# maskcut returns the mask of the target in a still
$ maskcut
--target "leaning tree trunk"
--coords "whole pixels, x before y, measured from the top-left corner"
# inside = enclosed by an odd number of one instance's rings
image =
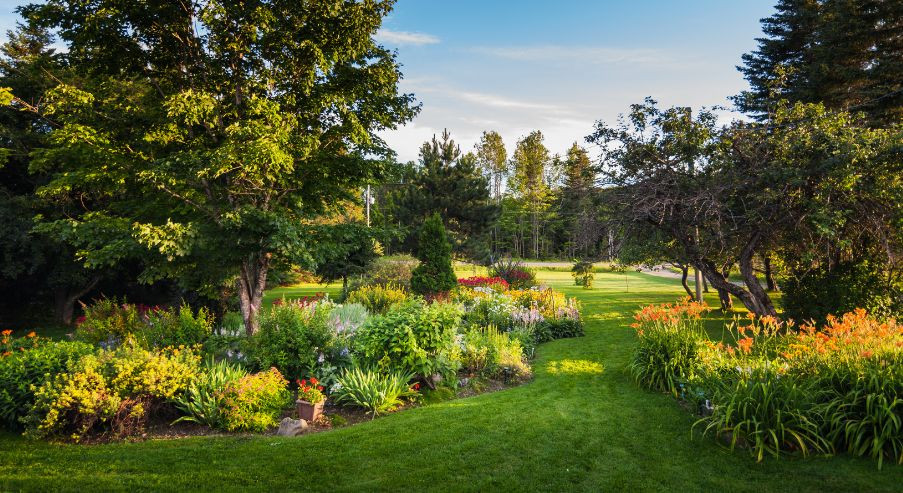
[[[678,264],[678,266],[681,270],[681,283],[691,300],[696,301],[695,294],[691,289],[688,284],[688,278],[689,266],[682,264]]]
[[[79,299],[86,295],[99,283],[101,276],[96,274],[90,279],[88,283],[79,290],[73,292],[70,288],[66,287],[57,288],[54,293],[55,301],[55,314],[58,321],[66,325],[71,325],[73,321],[75,304]]]
[[[760,311],[754,312],[760,316],[765,315],[776,316],[777,312],[768,294],[762,286],[758,278],[756,277],[752,262],[756,247],[760,238],[760,234],[756,233],[749,241],[742,251],[740,256],[739,263],[741,272],[748,290],[758,302],[760,306]]]
[[[261,306],[266,284],[266,279],[270,254],[254,254],[243,262],[240,269],[240,274],[237,284],[240,309],[247,334],[252,335],[258,331],[258,315]]]
[[[718,294],[722,312],[726,312],[732,310],[733,306],[733,301],[729,292],[723,289],[719,289],[715,288]],[[726,280],[729,276],[730,272],[730,263],[722,269],[722,275]]]

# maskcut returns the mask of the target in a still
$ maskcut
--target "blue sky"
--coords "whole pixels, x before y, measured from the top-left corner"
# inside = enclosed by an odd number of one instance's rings
[[[397,49],[405,77],[401,90],[414,93],[423,104],[422,113],[404,128],[383,134],[402,160],[416,159],[420,143],[447,127],[464,151],[471,149],[483,130],[498,130],[502,135],[511,154],[516,140],[534,129],[541,130],[552,153],[563,153],[574,140],[582,143],[597,119],[612,121],[631,104],[651,95],[665,105],[713,106],[729,104],[726,98],[747,87],[736,68],[742,54],[756,47],[754,38],[761,34],[759,19],[772,13],[774,0],[636,0],[632,1],[518,0],[399,0],[377,37],[384,45]],[[25,1],[0,0],[0,30],[4,32],[15,24],[14,8]]]

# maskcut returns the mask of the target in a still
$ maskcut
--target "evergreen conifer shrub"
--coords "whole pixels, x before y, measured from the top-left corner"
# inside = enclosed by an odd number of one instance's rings
[[[412,273],[411,288],[416,294],[431,295],[448,292],[458,284],[452,265],[451,254],[451,246],[448,240],[445,228],[439,215],[434,213],[424,223],[420,230],[418,238],[418,258],[421,263]]]

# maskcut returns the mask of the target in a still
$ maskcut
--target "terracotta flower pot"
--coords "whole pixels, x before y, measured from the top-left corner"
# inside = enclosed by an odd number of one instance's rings
[[[299,418],[314,423],[321,414],[323,409],[324,403],[323,401],[313,404],[305,400],[298,399],[296,402]]]

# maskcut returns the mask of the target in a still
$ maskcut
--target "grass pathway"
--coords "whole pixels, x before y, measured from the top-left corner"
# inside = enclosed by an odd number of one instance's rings
[[[13,435],[0,435],[0,490],[249,490],[439,490],[458,491],[599,490],[752,491],[899,491],[903,480],[903,467],[888,467],[879,472],[872,461],[847,457],[769,460],[759,465],[745,452],[729,452],[708,439],[691,438],[689,430],[694,419],[669,397],[637,389],[624,371],[635,338],[627,326],[631,313],[640,304],[674,300],[682,291],[677,281],[640,274],[597,274],[596,288],[587,292],[571,286],[569,272],[541,272],[543,280],[581,299],[587,322],[587,337],[556,341],[540,346],[534,365],[535,380],[515,389],[432,405],[391,415],[365,424],[294,439],[270,437],[220,437],[91,446],[54,445],[28,441]]]

